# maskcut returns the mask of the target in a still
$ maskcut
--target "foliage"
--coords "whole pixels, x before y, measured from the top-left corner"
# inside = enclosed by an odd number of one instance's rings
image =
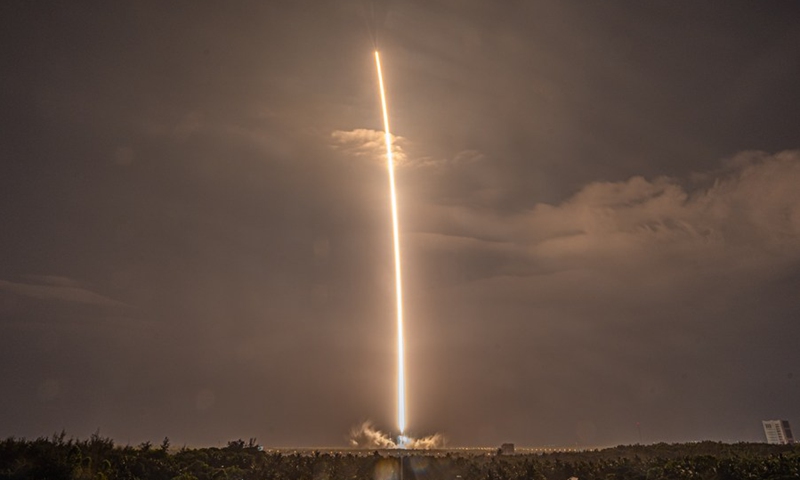
[[[113,441],[95,433],[87,440],[66,439],[65,432],[50,437],[31,440],[9,438],[0,442],[0,480],[33,478],[40,479],[202,480],[209,479],[278,480],[301,479],[349,480],[396,479],[399,465],[398,451],[285,452],[260,450],[253,439],[232,441],[224,448],[209,448],[170,450],[167,437],[156,449],[148,441],[137,448],[116,446]],[[594,451],[553,453],[542,455],[495,455],[438,451],[425,452],[405,451],[402,456],[404,480],[445,479],[484,480],[566,480],[573,476],[583,480],[661,480],[684,479],[709,480],[747,480],[751,479],[784,480],[800,478],[800,446],[777,446],[762,444],[728,444],[703,442],[690,444],[667,444],[624,446]]]

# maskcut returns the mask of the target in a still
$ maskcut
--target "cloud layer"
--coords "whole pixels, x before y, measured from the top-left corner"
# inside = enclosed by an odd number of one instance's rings
[[[124,303],[106,297],[88,289],[79,282],[65,277],[55,276],[26,276],[36,283],[23,283],[0,280],[0,291],[6,291],[21,296],[39,300],[75,303],[105,307],[125,307]]]
[[[797,259],[800,254],[800,189],[796,188],[800,179],[800,151],[787,151],[772,155],[761,152],[747,152],[737,155],[725,169],[693,176],[693,181],[662,177],[650,180],[638,176],[619,182],[596,182],[586,186],[559,205],[539,204],[522,212],[510,214],[452,206],[434,208],[422,232],[417,235],[437,248],[482,248],[487,251],[507,253],[514,262],[503,267],[505,274],[520,273],[518,261],[528,263],[530,273],[577,268],[610,268],[662,261],[696,262],[698,267],[712,263],[719,267],[759,263],[778,263]]]

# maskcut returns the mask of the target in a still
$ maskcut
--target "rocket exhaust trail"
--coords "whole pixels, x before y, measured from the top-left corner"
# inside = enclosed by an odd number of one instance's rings
[[[401,436],[405,433],[406,421],[405,380],[404,361],[403,311],[399,235],[397,200],[394,173],[394,163],[390,130],[389,126],[388,113],[384,84],[382,76],[379,52],[375,50],[375,58],[379,83],[384,125],[390,187],[395,269],[397,312],[397,364],[398,426]]]

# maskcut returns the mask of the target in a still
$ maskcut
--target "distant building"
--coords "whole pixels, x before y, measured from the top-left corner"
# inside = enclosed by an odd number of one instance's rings
[[[512,443],[505,443],[500,446],[498,453],[501,455],[510,455],[514,454],[515,448],[514,444]]]
[[[786,420],[764,420],[762,423],[768,444],[793,444],[794,440],[789,422]]]

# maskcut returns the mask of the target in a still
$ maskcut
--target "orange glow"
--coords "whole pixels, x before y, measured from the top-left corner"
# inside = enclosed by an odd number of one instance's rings
[[[393,234],[396,287],[397,315],[397,350],[398,414],[398,427],[402,436],[406,426],[406,407],[404,357],[403,312],[401,271],[397,201],[394,172],[394,162],[392,148],[392,143],[389,125],[387,105],[379,53],[375,50],[375,57],[379,82],[384,125],[390,187]]]

